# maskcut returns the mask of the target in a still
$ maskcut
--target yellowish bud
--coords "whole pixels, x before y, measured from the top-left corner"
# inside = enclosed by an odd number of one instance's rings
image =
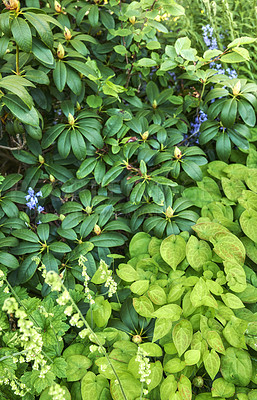
[[[101,234],[101,228],[96,224],[94,228],[94,232],[97,236]]]
[[[232,90],[234,96],[236,96],[240,93],[241,87],[241,83],[239,79],[238,81],[235,85]]]
[[[174,157],[178,160],[182,158],[182,153],[180,149],[176,146],[175,145],[174,153]]]
[[[76,102],[76,108],[78,111],[81,110],[81,106],[79,102]]]
[[[135,16],[133,16],[129,18],[130,23],[134,25],[136,20]]]
[[[142,337],[139,335],[135,335],[132,337],[132,341],[137,344],[143,343],[142,342]]]
[[[165,214],[167,217],[168,218],[172,218],[174,214],[174,211],[171,206],[167,206],[169,207],[167,208]]]
[[[20,4],[18,0],[3,0],[3,2],[6,8],[12,10],[17,10],[17,12],[20,8]]]
[[[65,54],[64,48],[63,47],[61,43],[59,43],[57,49],[57,55],[59,59],[63,59]]]
[[[74,125],[75,121],[73,116],[70,112],[68,115],[68,122],[70,125]]]
[[[72,36],[70,31],[65,25],[64,31],[64,35],[66,40],[70,40]]]
[[[92,207],[88,206],[86,206],[85,210],[87,214],[91,214],[92,212]]]
[[[149,132],[147,131],[145,131],[141,136],[144,141],[147,140],[148,136],[149,136]]]
[[[41,154],[40,156],[39,154],[38,159],[41,164],[44,164],[45,160],[43,156]]]
[[[55,182],[55,177],[54,176],[50,174],[49,177],[50,182],[53,183]]]
[[[204,386],[204,381],[202,377],[200,376],[196,376],[193,380],[193,385],[200,388]]]
[[[61,214],[60,215],[59,217],[62,222],[65,218],[65,215]]]
[[[152,104],[152,106],[155,110],[157,107],[157,102],[155,99]]]
[[[55,11],[59,13],[63,12],[62,11],[62,8],[60,4],[57,0],[55,0],[54,7],[55,7]]]

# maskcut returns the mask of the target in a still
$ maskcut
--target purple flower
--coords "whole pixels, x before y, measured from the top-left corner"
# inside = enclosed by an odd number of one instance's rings
[[[42,192],[40,191],[35,194],[35,192],[30,186],[28,190],[28,195],[25,196],[25,198],[27,202],[26,204],[27,206],[30,210],[35,209],[40,213],[44,210],[44,207],[40,206],[38,203],[38,197],[42,197]]]
[[[34,191],[30,186],[28,189],[28,195],[30,196],[34,196]]]
[[[204,112],[200,110],[199,112],[199,116],[196,116],[194,122],[191,122],[191,134],[195,134],[199,132],[201,124],[205,121],[207,120],[207,116]]]
[[[203,35],[203,39],[206,45],[210,50],[217,49],[218,49],[217,41],[214,35],[214,33],[213,26],[212,28],[209,24],[207,25],[202,27]]]
[[[230,79],[238,78],[236,77],[238,76],[236,71],[235,70],[231,68],[227,68],[226,71],[226,72],[228,75]]]

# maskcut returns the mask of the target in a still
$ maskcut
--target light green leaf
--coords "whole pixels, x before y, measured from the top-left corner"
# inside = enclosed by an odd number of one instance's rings
[[[211,351],[208,351],[208,350],[204,353],[203,358],[204,365],[207,372],[211,378],[213,380],[219,371],[220,367],[220,360],[219,356],[213,348]]]
[[[154,331],[153,342],[155,342],[163,337],[171,331],[173,320],[165,318],[158,318],[155,323]]]
[[[161,307],[157,310],[154,312],[153,316],[157,318],[166,318],[175,321],[177,321],[182,313],[182,311],[181,307],[175,304],[169,304]]]
[[[195,236],[191,236],[188,241],[186,245],[186,256],[188,261],[192,268],[196,270],[197,271],[201,269],[204,263],[211,260],[212,256],[212,252],[210,247],[206,241],[198,240]]]
[[[80,355],[72,355],[66,358],[67,365],[66,372],[67,376],[67,380],[68,382],[79,381],[86,373],[88,368],[92,365],[92,361],[88,358],[86,356]]]
[[[140,67],[152,67],[157,65],[156,61],[153,60],[148,58],[142,58],[137,62],[137,66]]]
[[[152,318],[154,312],[154,308],[152,302],[146,296],[142,296],[138,298],[133,298],[133,305],[137,313],[142,316],[148,318]]]
[[[179,263],[185,258],[186,254],[186,243],[184,239],[180,236],[178,235],[172,235],[162,241],[160,251],[162,257],[167,264],[171,266],[173,270],[175,270]]]
[[[201,354],[200,350],[189,350],[185,352],[184,356],[186,365],[194,365],[198,363],[200,359],[201,355]]]
[[[223,397],[228,398],[232,397],[235,393],[235,385],[232,383],[227,382],[226,380],[222,378],[217,378],[213,383],[211,391],[212,391],[212,396],[215,397]]]
[[[173,341],[178,352],[179,357],[183,354],[190,345],[192,340],[193,334],[193,328],[189,320],[182,320],[178,323],[177,323],[173,329],[172,334]]]

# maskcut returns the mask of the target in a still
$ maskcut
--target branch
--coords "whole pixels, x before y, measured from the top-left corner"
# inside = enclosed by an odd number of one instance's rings
[[[24,148],[25,147],[25,143],[21,143],[23,144],[17,147],[12,147],[0,145],[1,150],[2,149],[14,151],[15,150],[20,150]]]

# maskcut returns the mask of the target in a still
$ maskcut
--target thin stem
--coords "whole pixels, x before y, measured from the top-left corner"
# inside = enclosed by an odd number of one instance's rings
[[[90,302],[90,310],[91,324],[91,329],[93,329],[93,314],[92,305]]]
[[[61,352],[58,338],[55,330],[52,324],[50,323],[51,328],[53,331],[54,335],[56,339],[57,346],[58,356],[61,356]]]
[[[141,389],[140,400],[144,399],[143,398],[143,390],[144,384],[142,381],[141,385]]]
[[[1,359],[0,357],[0,362],[6,359],[11,358],[25,353],[29,350],[23,350],[19,352],[17,352],[9,355],[3,356]]]
[[[16,45],[16,74],[19,75],[20,75],[19,64],[19,48],[17,44]]]
[[[95,341],[98,345],[100,348],[102,353],[103,353],[107,360],[117,380],[120,387],[121,392],[124,399],[124,400],[128,400],[123,388],[122,384],[118,375],[113,365],[109,356],[104,347],[100,342],[97,336],[90,326],[89,324],[84,317],[77,305],[74,301],[70,294],[69,295],[70,300],[72,304],[72,305],[77,312],[87,328],[90,332],[92,336],[93,336]],[[65,286],[62,284],[63,291],[64,290],[66,290]]]
[[[201,93],[199,99],[199,107],[205,90],[206,82],[207,81],[203,81],[203,85]]]

